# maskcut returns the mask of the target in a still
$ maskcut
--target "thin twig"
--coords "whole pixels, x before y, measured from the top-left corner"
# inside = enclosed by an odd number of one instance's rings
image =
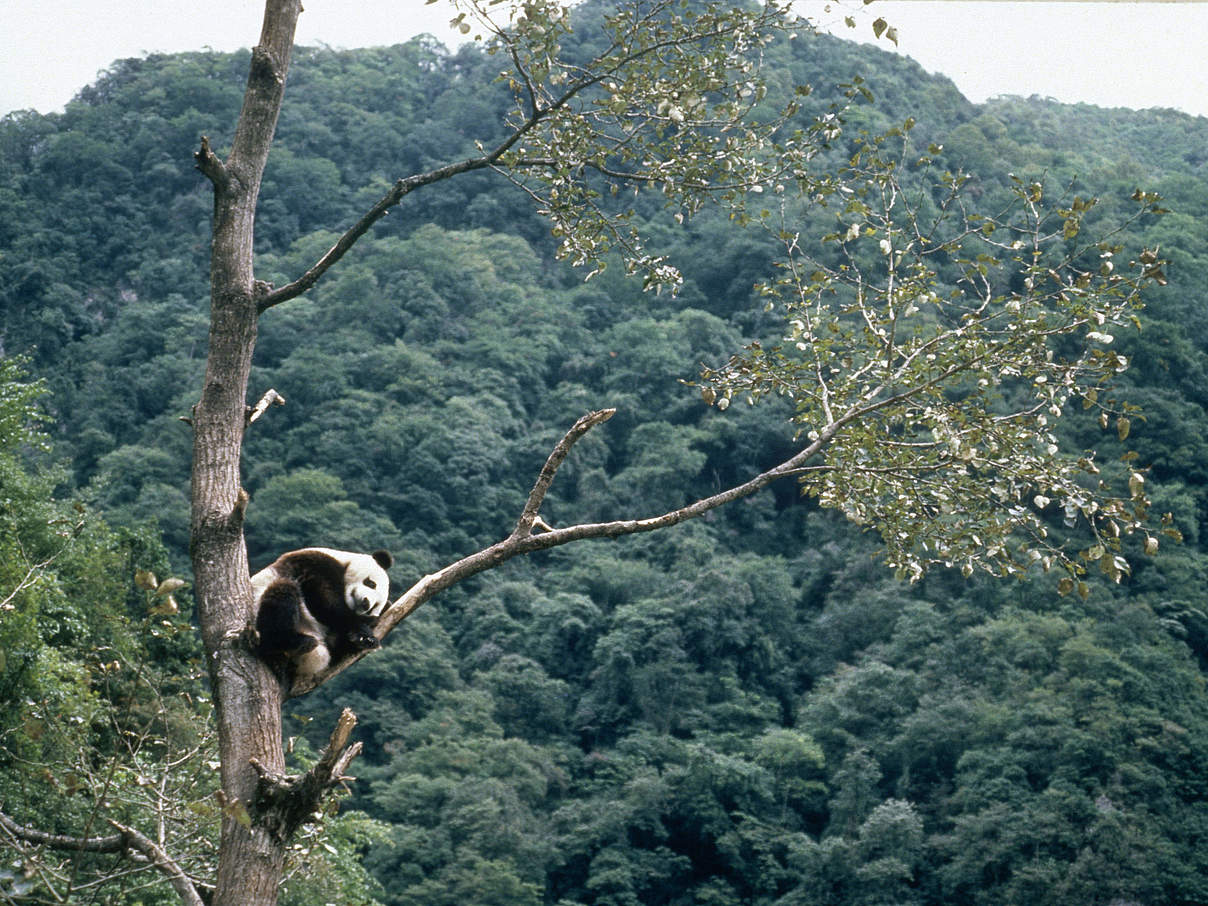
[[[547,459],[527,500],[523,511],[510,537],[515,538],[530,534],[545,496],[554,479],[557,471],[577,440],[592,428],[610,419],[616,412],[615,407],[594,412],[580,418],[557,444]]]

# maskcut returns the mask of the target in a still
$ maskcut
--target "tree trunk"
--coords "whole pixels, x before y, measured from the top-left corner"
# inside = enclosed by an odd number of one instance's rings
[[[241,632],[251,621],[251,589],[242,527],[246,498],[240,484],[241,447],[246,417],[247,386],[257,329],[258,288],[253,275],[253,225],[260,184],[281,103],[300,6],[298,0],[268,0],[260,43],[254,50],[244,103],[227,162],[220,162],[203,139],[197,165],[213,183],[215,196],[212,241],[209,351],[202,395],[193,413],[194,449],[192,480],[191,553],[199,615],[215,702],[225,802],[218,877],[212,906],[272,906],[277,900],[286,842],[255,819],[258,776],[253,763],[280,774],[284,766],[280,718],[282,692],[279,683],[241,639]]]

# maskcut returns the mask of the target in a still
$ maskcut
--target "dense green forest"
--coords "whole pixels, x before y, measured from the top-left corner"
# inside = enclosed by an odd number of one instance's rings
[[[1088,596],[1060,596],[1051,576],[1009,582],[940,571],[911,586],[878,562],[878,543],[786,484],[664,534],[566,547],[509,564],[446,593],[400,626],[384,648],[290,708],[300,763],[319,745],[342,705],[356,710],[365,747],[339,817],[305,840],[284,901],[402,906],[805,906],[809,904],[1208,904],[1208,252],[1208,120],[1166,111],[1109,110],[1012,97],[975,106],[912,62],[826,37],[804,37],[769,51],[773,84],[813,83],[818,110],[857,74],[874,99],[847,112],[847,132],[882,131],[909,117],[942,166],[974,173],[971,197],[988,212],[1002,208],[1013,176],[1071,185],[1100,199],[1087,227],[1109,231],[1137,187],[1160,193],[1171,213],[1130,226],[1127,243],[1161,247],[1170,284],[1150,294],[1137,332],[1115,339],[1131,363],[1120,392],[1141,409],[1128,436],[1072,412],[1056,428],[1065,442],[1144,469],[1155,513],[1170,511],[1183,542],[1137,558],[1122,583],[1094,576]],[[189,592],[162,583],[188,574],[189,416],[204,365],[210,196],[190,157],[202,133],[218,144],[238,113],[248,53],[189,53],[118,61],[60,114],[11,113],[0,124],[0,766],[0,806],[19,820],[47,819],[76,830],[100,798],[120,799],[131,823],[147,816],[152,775],[170,760],[190,858],[203,866],[214,845],[200,648],[189,627]],[[656,200],[635,202],[686,277],[679,294],[651,295],[614,267],[590,281],[555,259],[556,241],[522,193],[485,171],[408,198],[323,284],[264,317],[251,387],[287,398],[250,429],[246,448],[247,534],[253,570],[293,547],[390,548],[396,588],[507,534],[552,443],[585,411],[616,406],[618,415],[575,447],[542,512],[553,522],[651,515],[783,461],[793,433],[776,401],[718,411],[682,382],[777,328],[752,290],[772,269],[773,250],[713,212],[665,226]],[[373,50],[298,49],[258,214],[260,271],[287,278],[303,269],[401,173],[438,165],[490,139],[508,104],[489,55],[420,40]],[[42,879],[1,836],[0,900],[43,903]],[[123,881],[125,898],[82,902],[172,903],[167,885]]]

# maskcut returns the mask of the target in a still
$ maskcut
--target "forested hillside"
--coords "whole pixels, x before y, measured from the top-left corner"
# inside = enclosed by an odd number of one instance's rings
[[[292,880],[285,902],[449,906],[925,904],[1208,904],[1208,251],[1208,121],[1167,111],[1134,112],[1011,98],[976,106],[911,62],[822,36],[771,48],[774,84],[812,83],[817,110],[859,75],[874,99],[846,114],[848,135],[915,120],[913,138],[945,167],[973,173],[971,198],[986,212],[1002,209],[1013,178],[1040,178],[1100,198],[1086,228],[1111,231],[1136,188],[1160,192],[1170,213],[1134,224],[1119,242],[1160,247],[1170,283],[1148,295],[1139,330],[1114,339],[1130,363],[1119,392],[1142,409],[1126,432],[1072,411],[1056,424],[1063,441],[1144,471],[1155,514],[1170,511],[1182,540],[1145,557],[1134,544],[1123,582],[1093,574],[1088,595],[1060,595],[1051,575],[1010,582],[940,571],[906,585],[877,560],[878,540],[821,509],[790,482],[665,533],[563,548],[509,564],[440,596],[395,631],[384,648],[292,707],[300,757],[318,745],[342,705],[355,709],[364,746],[345,808],[374,819],[338,824],[330,856],[361,850],[374,884],[316,849],[325,871]],[[682,383],[778,328],[752,289],[772,273],[773,251],[714,212],[654,230],[686,277],[678,295],[646,293],[617,266],[590,280],[555,259],[556,240],[523,194],[486,170],[408,199],[317,288],[265,315],[251,383],[256,395],[274,387],[287,401],[250,427],[246,446],[247,534],[253,570],[293,547],[390,548],[397,588],[508,533],[552,444],[585,411],[616,406],[618,415],[575,447],[542,512],[552,523],[651,515],[731,484],[786,458],[793,432],[776,400],[719,411]],[[46,755],[49,702],[112,694],[115,663],[145,658],[195,698],[186,586],[170,621],[151,584],[132,585],[135,568],[188,577],[190,416],[205,359],[210,198],[190,156],[204,133],[218,146],[239,111],[249,54],[197,53],[119,61],[60,115],[11,114],[0,125],[0,377],[0,581],[0,805],[26,820],[45,807],[22,789]],[[298,49],[258,214],[260,270],[285,279],[302,271],[402,173],[446,162],[491,139],[507,105],[489,55],[423,40],[361,52]],[[37,897],[6,850],[0,896],[21,904]],[[50,453],[38,451],[33,401],[40,399]],[[54,578],[28,587],[25,562]],[[101,747],[118,748],[123,729],[108,727]],[[144,651],[127,627],[157,634]],[[150,889],[144,902],[171,902],[172,893]],[[119,700],[142,701],[132,678]],[[105,794],[67,790],[72,804]],[[157,716],[178,733],[185,717]],[[658,202],[634,202],[654,220]]]

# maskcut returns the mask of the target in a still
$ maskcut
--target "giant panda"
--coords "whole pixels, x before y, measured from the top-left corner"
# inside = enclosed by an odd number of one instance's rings
[[[330,664],[380,645],[372,629],[389,604],[389,580],[386,570],[394,563],[391,554],[383,549],[367,554],[314,547],[288,552],[251,577],[260,657],[292,684],[309,679],[326,669]]]

